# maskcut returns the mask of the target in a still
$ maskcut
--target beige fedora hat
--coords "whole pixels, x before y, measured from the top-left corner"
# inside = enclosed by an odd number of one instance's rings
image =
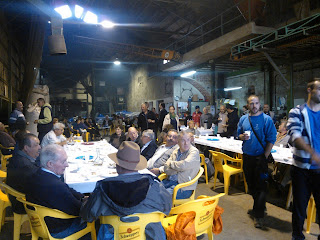
[[[147,161],[145,157],[140,155],[140,149],[139,145],[134,142],[130,141],[124,141],[120,146],[117,153],[113,153],[108,155],[108,157],[121,167],[130,170],[141,170],[146,168],[147,166]]]

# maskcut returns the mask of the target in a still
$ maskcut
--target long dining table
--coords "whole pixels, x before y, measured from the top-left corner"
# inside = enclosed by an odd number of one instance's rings
[[[197,144],[214,148],[222,149],[223,150],[241,154],[243,154],[242,149],[242,141],[224,137],[204,136],[197,137],[195,137],[194,140],[195,144]],[[293,158],[292,153],[290,148],[286,148],[275,146],[274,145],[271,152],[275,161],[278,162],[290,165],[294,164],[293,163]]]
[[[89,193],[93,192],[97,182],[103,179],[110,177],[114,177],[118,175],[116,171],[116,165],[107,155],[119,151],[115,148],[105,140],[101,141],[93,142],[73,142],[68,144],[64,146],[68,157],[68,163],[69,167],[66,168],[64,176],[65,182],[70,187],[81,193]],[[138,172],[155,175],[146,169],[142,170]]]

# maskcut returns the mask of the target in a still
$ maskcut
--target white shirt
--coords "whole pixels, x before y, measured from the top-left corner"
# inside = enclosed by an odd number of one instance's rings
[[[143,150],[148,147],[148,146],[151,142],[152,140],[148,142],[142,147],[140,152],[142,153]]]
[[[167,150],[171,148],[172,147],[166,147],[166,145],[162,145],[158,147],[158,148],[152,157],[148,160],[147,164],[147,168],[150,169],[152,169],[154,164]]]
[[[43,139],[41,143],[41,146],[42,148],[50,144],[53,144],[62,142],[66,140],[66,139],[63,135],[57,136],[52,129],[51,131],[46,134]]]

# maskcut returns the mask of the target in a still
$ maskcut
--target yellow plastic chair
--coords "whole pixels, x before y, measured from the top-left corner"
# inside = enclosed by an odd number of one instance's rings
[[[205,160],[205,156],[202,154],[200,154],[200,157],[201,161],[200,166],[203,166],[205,175],[206,184],[208,184],[208,179],[207,166]]]
[[[310,234],[311,222],[315,222],[316,221],[316,217],[315,204],[314,198],[312,195],[309,200],[307,211],[307,224],[306,233]]]
[[[197,200],[190,201],[179,206],[172,208],[170,212],[169,217],[164,218],[162,221],[162,226],[166,229],[170,225],[176,222],[178,214],[183,213],[190,212],[192,211],[196,213],[195,220],[195,226],[196,236],[199,236],[203,234],[207,234],[209,240],[213,239],[212,227],[213,223],[214,212],[220,198],[226,194],[222,193],[215,196],[199,196]]]
[[[26,211],[29,217],[31,225],[32,240],[38,240],[40,236],[42,239],[57,240],[57,238],[52,237],[49,231],[45,222],[45,217],[50,217],[60,219],[67,219],[78,218],[75,216],[69,215],[61,211],[54,209],[52,209],[35,204],[28,202],[21,198],[16,199],[23,203]],[[91,233],[91,239],[96,240],[95,222],[87,223],[87,227],[67,237],[63,238],[65,240],[75,240],[80,238],[88,233]]]
[[[6,171],[7,167],[7,165],[8,159],[12,158],[12,154],[8,155],[3,155],[0,149],[1,165],[1,170]],[[14,150],[14,147],[4,147],[4,146],[0,144],[0,147],[1,149]]]
[[[110,224],[114,229],[114,240],[136,240],[134,239],[140,240],[144,240],[146,239],[145,232],[145,227],[150,223],[158,222],[162,223],[161,222],[164,217],[164,214],[160,212],[151,212],[153,213],[148,213],[142,214],[144,213],[135,214],[124,217],[127,218],[132,218],[136,217],[137,219],[136,221],[130,222],[123,222],[122,218],[121,217],[112,215],[113,216],[101,216],[100,219],[100,223],[103,224]]]
[[[215,162],[224,162],[223,166],[222,164],[224,179],[224,185],[225,193],[228,194],[228,190],[230,185],[230,176],[233,175],[241,173],[243,173],[243,160],[241,159],[236,159],[229,156],[223,153],[219,152],[211,152],[212,156],[213,157]],[[244,183],[245,187],[245,191],[247,194],[247,185],[244,174],[243,175]],[[228,162],[238,163],[241,165],[239,166],[231,164],[230,164]]]
[[[28,215],[26,214],[19,214],[14,212],[14,227],[13,238],[14,240],[18,240],[20,239],[20,235],[21,227],[23,223],[29,220]],[[22,193],[15,190],[11,187],[4,183],[0,183],[0,186],[5,189],[5,190],[7,197],[10,195],[11,195],[17,198],[25,198],[25,194]]]
[[[89,142],[89,134],[91,134],[87,131],[85,134],[85,142]]]
[[[0,189],[0,222],[0,231],[1,233],[1,229],[4,224],[5,218],[5,212],[7,207],[11,206],[11,204],[7,195]],[[6,172],[0,170],[0,178],[6,178],[7,174]]]
[[[192,194],[189,198],[183,199],[176,199],[176,196],[179,189],[189,186],[193,184],[198,181],[198,180],[201,176],[203,174],[204,170],[201,166],[200,169],[197,175],[190,181],[176,185],[174,188],[172,198],[172,202],[173,206],[177,206],[184,203],[189,201],[194,200],[195,196],[195,189]],[[160,174],[158,177],[161,181],[168,177],[167,176],[165,173]]]
[[[214,190],[216,186],[216,182],[217,178],[219,172],[223,174],[223,163],[222,159],[220,159],[213,156],[217,156],[215,155],[219,153],[219,152],[211,150],[208,151],[211,153],[211,160],[213,163],[215,171],[214,174],[214,183],[213,188]]]

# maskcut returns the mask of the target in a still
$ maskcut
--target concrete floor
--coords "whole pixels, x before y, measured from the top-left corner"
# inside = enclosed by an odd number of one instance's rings
[[[229,195],[220,198],[219,205],[224,208],[224,212],[222,216],[223,222],[223,230],[221,234],[215,236],[214,239],[221,240],[228,240],[232,239],[243,240],[251,239],[260,240],[268,240],[291,239],[291,212],[289,211],[269,203],[267,203],[267,212],[268,214],[266,218],[265,228],[261,230],[254,228],[253,221],[247,213],[248,209],[252,208],[253,201],[250,195],[244,193],[243,185],[236,188],[230,186]],[[199,183],[197,189],[196,195],[215,195],[224,191],[223,184],[218,181],[216,190],[212,192],[213,182],[212,179],[207,186],[205,183]],[[12,240],[13,222],[13,217],[8,217],[0,234],[0,240]],[[317,224],[312,223],[311,230],[311,234],[305,234],[307,240],[316,240],[319,233],[319,228]],[[21,240],[31,240],[31,235],[27,233],[30,232],[26,223],[22,229]],[[200,239],[207,240],[206,236]],[[285,197],[281,200],[285,201]]]

